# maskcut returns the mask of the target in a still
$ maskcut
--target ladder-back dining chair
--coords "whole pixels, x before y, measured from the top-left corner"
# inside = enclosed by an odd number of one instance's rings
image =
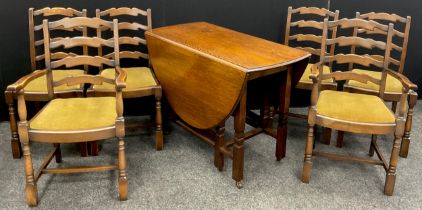
[[[125,86],[126,73],[119,68],[118,24],[117,19],[112,22],[94,18],[79,17],[67,18],[50,22],[43,20],[43,27],[46,70],[37,70],[21,79],[9,88],[17,93],[19,121],[18,130],[23,149],[26,180],[26,199],[29,206],[36,206],[38,202],[37,183],[42,174],[52,174],[75,173],[115,170],[119,171],[118,183],[120,200],[127,200],[127,183],[124,138],[125,134],[123,112],[122,90]],[[87,142],[112,138],[118,138],[118,164],[112,165],[71,167],[48,168],[49,164],[54,157],[59,164],[62,160],[60,144],[67,143]],[[25,94],[26,86],[43,74],[47,75],[47,87],[49,102],[31,119],[27,119],[27,114]],[[73,86],[81,84],[98,84],[108,83],[115,86],[115,96],[83,98],[78,97],[58,98],[56,92],[60,86]],[[57,40],[50,39],[50,29],[58,28],[71,29],[76,27],[101,28],[108,28],[113,30],[113,39],[107,40],[96,37],[88,37],[84,36],[68,37]],[[58,69],[64,66],[68,68],[84,65],[98,67],[103,64],[115,68],[116,78],[111,79],[96,75],[73,75],[65,77],[55,77],[53,69]],[[96,47],[101,46],[112,48],[115,53],[113,57],[109,59],[98,56],[75,55],[53,60],[51,50],[59,48],[74,48],[83,46]],[[38,171],[34,174],[30,142],[52,143],[55,145],[54,150],[45,158]]]
[[[119,32],[120,36],[119,40],[120,50],[120,57],[122,60],[122,68],[127,74],[127,86],[123,91],[123,98],[139,98],[149,96],[155,96],[155,146],[156,150],[162,150],[164,146],[163,140],[162,121],[161,106],[162,88],[155,76],[149,62],[149,57],[147,52],[146,43],[144,32],[152,29],[152,22],[151,9],[143,10],[136,8],[131,8],[123,7],[121,8],[111,8],[103,11],[96,9],[96,17],[105,19],[116,18],[120,18],[119,27]],[[111,85],[95,85],[88,90],[88,94],[97,96],[113,94],[114,90]],[[109,78],[114,78],[114,73],[113,69],[101,69],[100,75]],[[107,58],[113,56],[113,53],[103,55],[104,50],[100,46],[98,54]],[[104,34],[105,30],[97,29],[97,35],[100,39]],[[131,61],[135,63],[135,67],[129,67],[128,63]],[[144,66],[140,65],[144,62]],[[138,125],[143,127],[146,125]]]
[[[370,49],[377,48],[385,52],[381,59],[377,59],[370,55],[344,54],[336,54],[332,56],[321,56],[321,63],[314,65],[310,77],[313,81],[313,86],[308,117],[308,130],[303,168],[302,181],[306,183],[310,181],[313,157],[318,156],[336,160],[345,160],[383,166],[386,172],[384,191],[385,195],[392,195],[394,190],[399,151],[405,124],[405,113],[407,102],[407,96],[410,90],[417,87],[402,75],[388,69],[390,61],[390,53],[392,46],[392,39],[394,31],[394,24],[384,25],[376,22],[356,19],[342,19],[338,21],[332,21],[324,20],[323,39],[321,46],[323,53],[327,46],[334,44],[345,47],[350,46],[355,46]],[[394,133],[394,140],[389,163],[384,157],[375,141],[371,141],[370,152],[376,152],[379,160],[373,158],[350,156],[318,151],[314,150],[314,125],[327,127],[341,131],[356,133],[377,135]],[[379,96],[342,91],[320,90],[320,82],[326,79],[334,79],[335,81],[354,80],[364,83],[373,83],[379,86]],[[323,64],[333,62],[340,64],[348,64],[353,63],[365,66],[375,66],[383,69],[381,78],[375,78],[369,75],[350,71],[325,74],[319,70]],[[403,84],[403,93],[401,98],[398,112],[396,116],[387,106],[384,102],[384,94],[387,75],[393,76]],[[370,31],[383,31],[387,36],[385,43],[358,36],[343,36],[332,39],[327,39],[327,31],[335,26],[346,31],[352,28],[357,27]]]
[[[307,7],[293,8],[289,6],[288,10],[284,42],[285,45],[295,47],[306,51],[312,54],[311,61],[308,65],[295,88],[306,90],[312,90],[312,80],[309,79],[312,65],[320,61],[320,56],[322,51],[321,47],[323,23],[324,18],[335,21],[339,19],[340,14],[339,10],[331,11],[325,8]],[[329,79],[321,82],[322,89],[337,90],[337,84],[331,79]],[[331,128],[324,128],[324,143],[329,144],[331,136]],[[332,72],[332,63],[323,64],[322,72],[327,73]],[[289,112],[289,116],[298,118],[307,119],[306,115]],[[337,35],[337,28],[333,27],[329,32],[329,36],[334,39]],[[335,49],[335,45],[331,45],[328,52],[325,50],[326,55],[334,55]],[[296,32],[297,29],[302,29],[298,32]],[[304,30],[308,33],[303,34]]]
[[[25,100],[30,101],[43,102],[48,101],[48,95],[46,77],[46,72],[44,65],[45,56],[43,50],[43,39],[39,36],[42,29],[41,19],[47,18],[50,20],[56,20],[65,17],[85,17],[87,13],[85,9],[80,11],[70,8],[64,8],[54,7],[52,8],[47,7],[37,10],[33,8],[28,8],[29,40],[29,48],[31,65],[30,74],[34,74],[35,70],[45,69],[41,71],[37,71],[37,78],[31,81],[25,88]],[[12,87],[16,84],[11,84],[5,91],[5,97],[9,112],[11,135],[12,154],[14,158],[20,158],[22,154],[17,127],[15,108],[15,102],[17,94]],[[55,88],[57,97],[72,97],[76,95],[82,95],[83,91],[83,87],[79,85],[72,86],[64,86]],[[70,75],[81,75],[86,73],[87,68],[85,65],[84,69],[58,69],[53,71],[54,76],[57,78],[63,78]],[[87,32],[86,28],[79,28],[63,30],[62,28],[50,28],[57,32],[72,33],[72,31],[76,30],[84,36],[86,36]],[[74,54],[72,53],[59,52],[51,54],[51,59],[60,59]],[[85,151],[81,146],[81,152],[82,156],[87,156]],[[87,48],[82,46],[84,54],[87,54]],[[62,38],[60,37],[55,37],[51,36],[54,41]]]
[[[356,18],[368,20],[372,20],[383,23],[394,23],[395,25],[389,69],[393,70],[401,74],[404,74],[404,68],[406,59],[411,23],[411,16],[403,17],[395,14],[381,13],[375,13],[373,12],[364,14],[356,13]],[[401,157],[407,157],[409,150],[413,111],[417,101],[417,94],[415,90],[410,90],[408,101],[408,109],[407,113],[405,131],[401,147],[400,154]],[[403,86],[399,80],[389,75],[387,77],[384,95],[385,100],[394,102],[393,103],[392,111],[396,111],[397,102],[399,102],[401,98]],[[345,90],[352,92],[372,94],[377,95],[379,87],[376,85],[370,83],[366,84],[355,81],[350,81],[345,84]],[[349,70],[353,72],[361,73],[370,75],[376,78],[381,78],[381,71],[371,68],[361,68],[355,67],[352,62],[349,66]],[[385,38],[386,34],[381,31],[369,31],[359,28],[354,28],[354,35],[363,34],[367,34],[375,39],[379,37]],[[338,145],[341,146],[343,133],[338,133]],[[351,53],[355,53],[356,48],[352,45]],[[382,55],[373,56],[376,58],[382,58]],[[376,139],[376,135],[372,137]]]

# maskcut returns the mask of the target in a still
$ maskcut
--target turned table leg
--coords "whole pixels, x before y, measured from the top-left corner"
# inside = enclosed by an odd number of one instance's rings
[[[155,141],[155,147],[157,151],[160,150],[162,150],[164,146],[163,138],[162,121],[161,101],[161,89],[159,89],[159,93],[157,93],[155,97],[156,99],[156,113],[155,120],[156,124]]]
[[[279,101],[280,99],[279,119],[277,131],[276,153],[275,154],[278,162],[279,161],[286,156],[286,149],[287,127],[288,115],[290,103],[291,88],[292,76],[292,66],[289,66],[286,72],[286,75],[284,75],[284,81],[282,81],[280,91],[280,96]]]
[[[214,165],[219,169],[217,170],[222,171],[224,167],[224,155],[221,151],[221,147],[225,147],[225,143],[224,136],[225,130],[224,123],[223,125],[217,126],[215,136],[214,155]]]
[[[236,181],[236,185],[239,189],[243,187],[243,182],[244,160],[244,144],[243,146],[246,117],[246,87],[245,87],[238,106],[236,109],[234,119],[234,125],[235,133],[233,149],[233,165],[232,178]]]

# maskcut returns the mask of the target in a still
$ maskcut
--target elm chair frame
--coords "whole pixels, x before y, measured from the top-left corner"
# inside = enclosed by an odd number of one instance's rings
[[[311,96],[311,105],[309,109],[308,120],[308,131],[302,177],[303,182],[308,183],[310,179],[312,164],[312,156],[319,156],[336,160],[345,160],[383,166],[386,172],[386,179],[384,189],[385,195],[392,195],[394,190],[399,151],[400,145],[404,131],[405,121],[404,114],[406,110],[407,96],[410,90],[417,87],[402,75],[388,69],[390,61],[390,51],[392,46],[393,24],[385,25],[372,21],[368,21],[360,19],[344,19],[337,21],[328,21],[327,18],[324,22],[324,27],[323,40],[321,46],[323,55],[325,47],[334,43],[341,46],[349,46],[354,45],[371,49],[374,47],[386,50],[383,60],[379,60],[375,59],[369,55],[343,54],[338,54],[331,56],[322,56],[322,62],[314,65],[310,77],[313,81],[313,88]],[[319,114],[317,106],[321,90],[320,89],[321,80],[332,78],[337,81],[346,80],[356,80],[364,83],[371,82],[379,85],[379,98],[383,99],[387,74],[399,79],[403,85],[403,92],[400,102],[398,113],[394,123],[378,123],[356,122],[337,119]],[[347,132],[373,134],[385,134],[394,133],[395,137],[389,164],[386,161],[384,157],[380,152],[378,146],[375,141],[371,141],[370,153],[375,151],[380,161],[369,158],[357,157],[314,151],[314,125],[318,125]],[[356,63],[366,66],[373,65],[384,69],[382,73],[382,79],[377,79],[365,74],[360,74],[352,72],[335,72],[328,74],[320,74],[320,69],[323,64],[329,62],[335,62],[340,64],[349,63]],[[387,43],[380,42],[355,36],[351,37],[340,37],[333,39],[327,39],[327,33],[328,29],[333,27],[350,28],[356,27],[363,28],[370,31],[381,30],[387,32]]]
[[[118,24],[117,20],[109,21],[102,20],[98,18],[88,18],[84,17],[68,18],[69,17],[53,22],[43,21],[45,57],[46,70],[37,70],[32,74],[26,76],[10,87],[18,94],[18,111],[20,119],[18,127],[21,142],[23,147],[26,181],[26,185],[25,189],[27,202],[29,206],[36,206],[38,202],[37,182],[42,174],[50,174],[77,173],[111,170],[119,170],[119,194],[120,200],[127,200],[127,180],[125,168],[126,168],[124,141],[125,132],[124,128],[123,107],[122,90],[125,86],[126,73],[119,68],[119,47],[118,42],[113,40],[118,40]],[[114,125],[92,129],[75,130],[35,129],[31,128],[32,120],[28,121],[27,117],[25,93],[24,89],[27,84],[36,78],[43,71],[47,71],[48,95],[50,101],[33,119],[42,112],[47,109],[52,102],[57,98],[54,88],[61,85],[92,84],[100,84],[105,83],[114,84],[116,89],[115,95],[116,111],[116,117]],[[118,137],[118,164],[114,165],[90,166],[59,168],[47,168],[54,156],[58,163],[62,161],[60,147],[60,143],[69,143],[95,141],[101,139],[113,138]],[[110,79],[99,76],[87,75],[71,76],[55,81],[52,74],[53,69],[63,66],[70,67],[84,65],[99,66],[105,64],[115,67],[116,75],[116,79]],[[49,38],[51,28],[61,27],[68,29],[82,26],[91,28],[106,27],[113,28],[114,39],[110,40],[105,40],[94,37],[80,37],[64,38],[56,41]],[[83,46],[98,47],[98,45],[103,45],[114,48],[115,55],[113,59],[108,59],[97,56],[79,55],[70,56],[56,60],[52,60],[50,50],[60,47],[69,48]],[[30,142],[54,143],[55,147],[53,151],[48,154],[41,165],[39,170],[34,174],[30,149]],[[69,98],[64,100],[68,101],[73,99]],[[88,98],[82,98],[83,101]]]
[[[42,24],[36,25],[34,19],[39,16],[46,18],[53,16],[74,17],[86,17],[87,13],[85,9],[79,11],[72,8],[51,7],[46,7],[35,11],[34,8],[29,8],[28,11],[29,47],[31,66],[31,70],[29,75],[32,75],[36,77],[46,77],[47,69],[36,71],[39,63],[44,62],[45,56],[42,52],[37,54],[37,47],[43,47],[44,42],[43,39],[37,41],[35,33],[42,30]],[[15,101],[18,94],[13,90],[13,86],[19,83],[19,79],[17,82],[7,87],[5,91],[5,98],[8,106],[11,134],[11,140],[12,154],[14,159],[20,158],[22,154],[21,144],[19,143],[19,139],[15,109]],[[47,91],[45,92],[31,92],[25,91],[25,99],[29,101],[44,102],[49,100]],[[60,98],[73,97],[77,95],[82,96],[83,91],[83,87],[70,90],[62,90],[56,93]],[[51,55],[51,59],[60,59],[65,57],[75,55],[71,53],[58,52]],[[83,36],[87,35],[87,28],[77,28],[76,30],[82,31]],[[83,50],[84,54],[87,54],[87,47],[83,45]],[[58,40],[62,37],[56,37],[52,40]],[[87,65],[84,68],[85,74],[87,71]],[[53,30],[62,30],[60,27]],[[67,29],[67,31],[72,31],[75,29]],[[82,155],[85,156],[83,151],[81,148]]]
[[[143,10],[134,7],[132,8],[122,7],[120,8],[112,8],[102,11],[98,9],[96,11],[96,17],[101,18],[115,18],[120,16],[135,17],[146,17],[147,22],[146,25],[138,22],[119,22],[119,32],[120,36],[119,41],[120,46],[124,45],[134,47],[138,47],[141,45],[147,46],[146,40],[143,36],[145,31],[152,29],[152,18],[151,9]],[[163,137],[161,104],[162,92],[162,88],[151,67],[147,52],[141,52],[137,50],[131,51],[122,51],[120,53],[120,58],[125,59],[134,59],[132,60],[144,59],[148,60],[148,69],[156,85],[152,85],[135,88],[127,88],[123,90],[123,98],[139,98],[147,96],[155,96],[155,125],[156,129],[155,134],[155,150],[162,150],[164,146]],[[101,89],[101,87],[91,87],[88,91],[88,95],[102,96],[104,95],[113,94],[113,90]],[[141,32],[142,36],[122,36],[128,31],[135,32]],[[147,124],[125,125],[128,127],[151,127],[151,123]],[[98,28],[97,35],[101,39],[103,30]],[[100,46],[97,51],[100,56],[103,54],[103,50]],[[105,58],[112,56],[113,52],[104,56]],[[127,69],[122,66],[123,71]],[[128,72],[128,78],[131,76]],[[103,70],[101,66],[99,70]]]
[[[402,40],[401,44],[395,44],[393,39],[392,50],[398,52],[400,59],[391,58],[390,61],[389,69],[393,70],[401,74],[403,74],[406,59],[411,23],[411,16],[403,17],[395,14],[381,13],[376,13],[372,12],[364,14],[357,12],[355,17],[361,19],[387,22],[396,24],[397,23],[404,25],[404,31],[400,31],[395,28],[393,37],[397,37]],[[401,157],[407,157],[410,143],[410,137],[412,126],[414,106],[416,105],[418,94],[417,96],[416,90],[409,90],[408,109],[407,113],[405,131],[401,147],[400,154]],[[393,101],[392,111],[396,111],[397,102],[400,101],[402,93],[400,92],[394,92],[384,91],[384,98],[388,101]],[[345,90],[351,92],[361,93],[377,95],[378,91],[361,87],[354,86],[346,83],[344,87]],[[359,34],[380,35],[387,35],[382,31],[369,31],[355,27],[353,33],[354,37]],[[337,144],[340,148],[342,146],[343,136],[344,135],[341,131],[338,135]],[[349,71],[353,70],[354,66],[352,62],[349,66]],[[353,45],[350,52],[354,54],[356,49]],[[373,56],[381,60],[382,56]],[[376,136],[371,137],[376,140]]]

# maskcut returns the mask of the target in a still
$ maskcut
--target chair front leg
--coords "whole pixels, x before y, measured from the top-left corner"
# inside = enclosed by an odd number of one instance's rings
[[[23,143],[23,152],[25,168],[26,182],[25,190],[26,194],[26,200],[28,205],[31,206],[36,206],[38,198],[37,187],[34,176],[34,172],[33,168],[32,159],[28,142],[24,142],[26,143]]]
[[[412,126],[413,116],[414,106],[416,105],[417,99],[417,95],[415,92],[411,92],[413,93],[409,94],[408,105],[409,108],[408,109],[406,121],[404,134],[402,144],[401,142],[400,156],[404,158],[407,158],[409,149],[410,141],[410,137]]]
[[[21,141],[23,145],[24,168],[25,170],[26,184],[25,188],[26,198],[27,204],[32,207],[37,205],[38,197],[37,187],[36,182],[34,175],[33,165],[32,160],[29,144],[28,125],[29,124],[25,121],[19,123],[19,133],[21,137]]]
[[[305,183],[309,183],[311,174],[312,166],[312,156],[314,140],[314,131],[315,125],[313,124],[309,124],[308,127],[308,131],[306,144],[304,161],[303,168],[302,181]]]
[[[396,171],[398,160],[398,156],[401,140],[402,136],[395,135],[395,138],[391,155],[390,160],[390,162],[386,177],[385,185],[384,188],[384,192],[385,194],[390,196],[393,194],[395,185],[396,175]]]
[[[119,181],[118,179],[119,187],[119,198],[121,201],[126,200],[127,200],[128,194],[128,186],[126,172],[126,163],[125,152],[124,139],[121,137],[119,137],[118,140],[118,161]]]
[[[402,139],[404,131],[404,120],[397,120],[396,123],[397,124],[395,134],[395,138],[392,149],[389,166],[387,172],[384,189],[384,193],[389,196],[393,195],[395,184],[396,176],[396,172],[398,161],[399,152]]]
[[[14,100],[14,93],[10,91],[5,91],[5,96],[6,102],[8,106],[9,115],[9,119],[11,134],[11,141],[12,155],[14,159],[18,159],[21,158],[22,154],[22,150],[21,145],[19,141],[17,125],[15,109]]]

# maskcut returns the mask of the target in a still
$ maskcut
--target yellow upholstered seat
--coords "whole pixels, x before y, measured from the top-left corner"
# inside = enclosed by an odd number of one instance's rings
[[[387,75],[387,77],[385,91],[386,92],[398,93],[401,94],[403,90],[403,87],[400,81],[390,75]],[[378,91],[379,91],[379,86],[373,83],[369,82],[367,84],[356,81],[349,81],[349,86]],[[381,79],[382,73],[382,72],[358,69],[353,69],[352,72],[363,74],[366,74],[377,79]]]
[[[116,101],[115,97],[94,97],[92,98],[79,98],[55,99],[49,102],[29,123],[30,129],[53,131],[62,131],[85,130],[108,127],[114,125],[117,116],[116,111]]]
[[[353,122],[366,123],[370,123],[389,124],[395,122],[395,117],[391,110],[389,109],[379,97],[371,95],[360,94],[337,91],[326,90],[321,92],[316,106],[317,114],[323,116],[345,121]]]
[[[126,88],[122,91],[128,91],[133,89],[137,89],[157,85],[153,76],[152,70],[150,68],[146,67],[132,67],[130,68],[121,68],[127,73]],[[114,78],[115,76],[115,70],[112,68],[108,68],[110,69],[105,69],[101,72],[101,76],[103,76],[107,78]],[[92,89],[99,90],[114,90],[115,86],[111,84],[107,84],[105,83],[102,85],[95,85]]]
[[[29,83],[28,84],[24,89],[25,92],[48,92],[47,89],[47,82],[46,77],[45,75],[35,79]],[[53,70],[53,80],[56,81],[64,78],[70,76],[81,75],[85,74],[83,70],[75,70],[71,69],[73,70]],[[55,87],[54,91],[65,91],[79,89],[81,85],[77,85],[69,86],[64,85],[56,87]]]
[[[312,80],[309,77],[311,73],[311,69],[314,64],[308,64],[299,82],[308,83],[312,84]],[[329,74],[331,71],[329,66],[323,65],[323,74]],[[322,81],[324,83],[331,83],[334,81],[331,79],[327,79]]]

